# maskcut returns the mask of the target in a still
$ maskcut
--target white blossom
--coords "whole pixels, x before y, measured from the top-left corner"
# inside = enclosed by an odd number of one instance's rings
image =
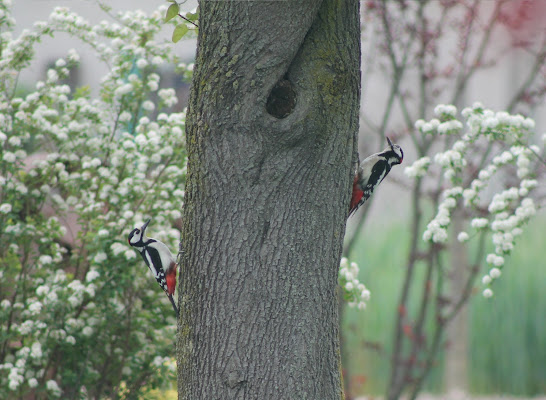
[[[431,161],[429,157],[422,157],[414,162],[412,165],[405,168],[404,172],[408,177],[413,178],[421,177],[425,176],[430,165]]]
[[[494,261],[493,264],[498,267],[498,266],[502,266],[504,263],[504,258],[501,256],[497,256]]]
[[[462,193],[464,200],[465,205],[468,206],[470,205],[472,201],[476,198],[477,194],[477,193],[474,189],[466,188],[468,189],[464,189],[463,193]]]
[[[58,300],[58,296],[56,292],[55,291],[51,291],[46,295],[46,299],[48,303],[53,303],[57,301]]]
[[[54,69],[49,69],[47,72],[47,81],[51,83],[52,83],[56,82],[59,78],[57,71],[53,70]]]
[[[53,396],[58,397],[63,393],[55,380],[48,380],[46,383],[46,387],[47,389]]]
[[[148,63],[146,59],[140,58],[136,63],[136,64],[139,69],[143,69],[147,67],[148,65]]]
[[[92,335],[93,333],[93,328],[89,327],[91,326],[87,326],[83,328],[82,333],[83,335],[88,337]]]
[[[469,240],[469,236],[468,233],[464,232],[460,232],[457,237],[457,240],[462,243],[463,243]]]
[[[174,105],[178,102],[174,89],[170,88],[166,89],[161,89],[158,91],[158,95],[168,107],[170,107]]]
[[[439,134],[451,134],[456,133],[462,130],[463,126],[461,122],[457,120],[450,120],[442,123],[438,126],[437,130]]]
[[[453,105],[449,104],[449,105],[440,104],[435,107],[434,112],[436,116],[441,117],[442,115],[446,115],[450,117],[456,117],[457,112],[457,108]]]
[[[500,277],[501,273],[500,269],[496,268],[492,268],[489,272],[489,276],[493,279]]]
[[[48,265],[52,263],[53,262],[53,258],[51,256],[47,255],[41,255],[39,258],[39,262],[43,265]]]
[[[7,151],[5,151],[2,158],[3,158],[3,160],[9,163],[11,163],[15,162],[17,157],[16,156],[14,153]]]
[[[117,88],[114,93],[116,97],[121,97],[129,93],[133,90],[133,86],[129,83],[126,84]]]
[[[484,218],[474,218],[471,222],[471,226],[476,229],[480,229],[485,227],[488,226],[489,222],[488,219]]]
[[[40,313],[42,309],[42,303],[39,301],[33,301],[28,307],[29,312],[33,315],[36,315]]]
[[[47,285],[41,285],[36,289],[36,293],[38,296],[42,296],[48,293],[50,289]]]
[[[132,116],[132,114],[131,113],[127,111],[124,111],[119,115],[118,120],[121,122],[127,122],[131,120]]]
[[[142,108],[147,111],[153,111],[155,108],[155,106],[153,102],[148,100],[146,101],[144,101],[142,105]]]
[[[8,143],[12,146],[17,147],[21,145],[21,138],[17,136],[13,136],[9,138]]]
[[[106,260],[107,258],[107,257],[106,253],[102,252],[98,252],[93,259],[95,263],[100,264]]]
[[[17,390],[19,386],[23,383],[24,379],[22,372],[23,371],[18,368],[13,368],[9,371],[8,380],[8,385],[9,389],[13,391]]]
[[[40,343],[38,342],[34,342],[31,347],[31,351],[30,356],[35,359],[41,358],[42,356],[42,348]]]
[[[91,269],[86,275],[86,280],[87,282],[91,282],[96,279],[100,276],[100,273],[95,269]]]

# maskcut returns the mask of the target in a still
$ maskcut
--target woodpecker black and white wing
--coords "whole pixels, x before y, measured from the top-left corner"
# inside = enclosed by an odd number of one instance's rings
[[[153,275],[156,280],[163,290],[168,293],[167,281],[166,280],[165,272],[162,267],[161,261],[161,257],[160,253],[156,247],[149,245],[147,245],[143,253],[142,253],[146,263]]]
[[[175,260],[174,257],[168,247],[163,243],[157,240],[153,240],[147,247],[155,249],[159,255],[162,267],[163,265],[166,270]]]
[[[390,171],[391,167],[386,159],[379,159],[373,166],[371,172],[364,188],[364,192],[362,200],[362,204],[373,194],[374,190],[382,181],[387,175]]]

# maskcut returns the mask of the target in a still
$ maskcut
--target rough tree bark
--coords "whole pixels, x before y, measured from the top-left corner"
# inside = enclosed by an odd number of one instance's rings
[[[292,0],[288,1],[201,1],[198,48],[187,118],[188,173],[185,200],[182,241],[185,252],[180,273],[180,314],[178,338],[178,381],[179,399],[342,399],[336,290],[338,269],[348,208],[356,149],[360,84],[359,5],[357,0]]]

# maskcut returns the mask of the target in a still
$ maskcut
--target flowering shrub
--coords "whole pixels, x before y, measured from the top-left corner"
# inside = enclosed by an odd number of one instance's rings
[[[436,118],[428,122],[419,119],[414,126],[423,134],[445,135],[446,150],[437,153],[432,163],[429,157],[423,157],[404,170],[409,177],[422,177],[433,172],[432,165],[439,166],[438,180],[443,189],[441,194],[442,198],[435,216],[428,224],[423,234],[423,240],[435,243],[447,243],[452,211],[458,206],[464,209],[469,231],[456,232],[458,241],[467,242],[481,233],[490,232],[495,251],[486,256],[485,260],[491,269],[482,279],[482,283],[487,286],[483,291],[485,298],[493,295],[490,284],[499,277],[507,255],[513,250],[516,238],[522,234],[524,226],[537,211],[532,195],[539,182],[535,178],[543,164],[540,155],[544,152],[538,146],[529,144],[534,134],[535,121],[520,115],[510,115],[505,112],[494,112],[477,103],[473,107],[463,109],[461,113],[467,128],[463,133],[463,124],[456,119],[457,109],[451,105],[438,105],[435,110]]]
[[[148,16],[139,11],[119,14],[117,23],[102,22],[95,26],[64,8],[56,8],[47,22],[39,22],[16,38],[12,37],[13,19],[10,15],[9,1],[0,1],[0,179],[0,311],[0,398],[36,396],[42,398],[135,397],[145,389],[164,384],[172,379],[176,322],[169,302],[150,275],[145,265],[126,241],[129,231],[152,215],[151,234],[176,249],[180,233],[172,225],[179,218],[184,194],[185,170],[184,113],[165,112],[178,101],[172,88],[159,89],[158,66],[175,65],[180,75],[188,71],[171,52],[171,45],[154,40],[163,25],[164,8]],[[98,58],[109,65],[109,73],[101,80],[100,95],[94,98],[86,87],[74,90],[61,81],[81,62],[76,51],[71,51],[48,71],[46,80],[38,82],[30,92],[22,95],[17,75],[31,63],[34,48],[43,36],[62,31],[79,38],[95,50]]]
[[[360,310],[364,310],[366,307],[366,303],[370,298],[371,295],[369,290],[358,279],[359,269],[358,265],[354,262],[349,263],[348,258],[342,257],[340,264],[340,268],[338,276],[338,281],[342,289],[343,295],[349,307],[356,307]]]

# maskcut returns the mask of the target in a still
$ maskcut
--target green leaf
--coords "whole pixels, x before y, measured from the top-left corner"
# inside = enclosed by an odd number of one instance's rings
[[[103,3],[99,2],[99,6],[101,9],[103,11],[108,13],[108,11],[109,13],[112,9],[113,8]]]
[[[172,3],[168,8],[165,19],[165,22],[167,22],[179,14],[179,5],[176,3]]]
[[[89,85],[85,85],[87,86],[82,86],[75,89],[74,96],[75,99],[84,98],[89,98],[91,94],[91,90]]]
[[[185,17],[189,20],[193,22],[197,20],[198,18],[198,12],[194,13],[189,12],[185,14]]]
[[[186,25],[187,24],[181,24],[177,25],[173,32],[172,39],[173,42],[176,43],[187,33],[189,29]]]

